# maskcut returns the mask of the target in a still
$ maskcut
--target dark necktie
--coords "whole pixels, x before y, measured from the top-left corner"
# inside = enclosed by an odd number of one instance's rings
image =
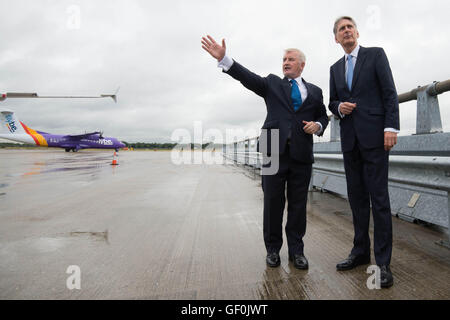
[[[293,103],[294,107],[294,111],[297,111],[300,107],[302,103],[302,99],[298,85],[296,81],[294,80],[288,80],[290,81],[292,85],[291,92],[291,96]]]

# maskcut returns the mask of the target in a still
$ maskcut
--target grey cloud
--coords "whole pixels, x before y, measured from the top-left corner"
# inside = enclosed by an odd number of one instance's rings
[[[178,128],[192,129],[194,121],[202,121],[203,128],[217,128],[223,131],[227,128],[259,128],[265,117],[265,108],[263,100],[217,69],[217,62],[201,49],[200,38],[209,33],[218,40],[226,37],[229,55],[263,77],[270,73],[281,75],[281,57],[286,47],[300,47],[307,55],[307,66],[304,72],[304,78],[323,88],[325,105],[328,101],[329,66],[343,55],[342,49],[335,43],[331,30],[335,17],[344,14],[353,15],[358,22],[361,45],[384,47],[389,57],[399,93],[410,90],[419,85],[449,78],[447,56],[450,51],[447,17],[450,7],[448,1],[432,1],[425,8],[420,1],[409,1],[408,6],[396,1],[253,1],[171,1],[167,2],[139,1],[19,1],[5,0],[1,2],[8,12],[2,16],[0,51],[0,92],[13,91],[25,91],[45,94],[94,95],[113,92],[120,85],[119,100],[116,105],[110,99],[98,100],[7,100],[0,105],[15,110],[20,118],[32,128],[58,133],[75,133],[100,129],[107,135],[130,141],[169,141],[173,131]],[[401,106],[402,134],[412,133],[415,125],[415,105],[410,103]],[[450,130],[450,93],[440,96],[444,129]],[[73,5],[80,7],[80,29],[71,29],[66,26],[70,15],[66,9]],[[374,7],[379,19],[379,24],[374,23]]]

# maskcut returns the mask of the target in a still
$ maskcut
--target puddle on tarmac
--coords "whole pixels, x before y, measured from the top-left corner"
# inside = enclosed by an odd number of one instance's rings
[[[82,231],[78,231],[70,232],[70,236],[86,236],[90,238],[92,238],[96,240],[103,240],[109,243],[108,240],[108,230],[107,230],[103,232]]]
[[[46,252],[52,252],[57,250],[63,247],[68,243],[67,239],[57,238],[40,238],[32,241],[32,246],[38,251],[43,253]]]
[[[108,245],[108,230],[104,232],[72,232],[64,234],[60,234],[55,237],[51,237],[29,238],[10,242],[3,244],[0,243],[0,256],[16,256],[19,254],[23,254],[27,252],[31,252],[35,254],[54,252],[66,247],[73,245],[74,239],[79,237],[79,240],[74,240],[77,241],[88,241],[92,243],[92,241],[105,241]]]
[[[40,169],[27,172],[22,175],[23,177],[27,177],[31,176],[36,175],[61,172],[72,172],[77,173],[78,171],[80,175],[91,174],[96,169],[100,169],[107,166],[106,162],[105,164],[97,164],[85,166],[73,167],[60,167],[42,170]]]
[[[49,253],[54,252],[69,245],[71,241],[67,238],[57,238],[43,237],[41,238],[30,238],[8,242],[6,243],[0,244],[0,256],[11,257],[22,255],[26,255],[31,253],[36,254]]]
[[[103,166],[101,165],[92,165],[88,166],[72,167],[70,167],[56,168],[43,171],[41,173],[59,172],[68,171],[87,170],[89,169],[100,168]]]

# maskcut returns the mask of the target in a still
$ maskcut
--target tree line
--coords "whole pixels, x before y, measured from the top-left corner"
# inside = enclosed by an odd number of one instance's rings
[[[173,149],[178,144],[174,143],[146,143],[140,142],[134,143],[130,143],[123,141],[122,142],[127,146],[125,147],[136,149]],[[185,150],[186,149],[192,149],[190,150],[199,149],[200,147],[204,150],[211,143],[199,144],[195,144],[191,143],[183,146]]]

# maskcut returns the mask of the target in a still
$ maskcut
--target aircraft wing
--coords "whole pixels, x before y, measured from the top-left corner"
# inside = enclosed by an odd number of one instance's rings
[[[66,137],[74,138],[78,138],[80,139],[84,138],[97,134],[101,134],[101,132],[90,132],[92,133],[88,133],[77,135],[67,135]]]

